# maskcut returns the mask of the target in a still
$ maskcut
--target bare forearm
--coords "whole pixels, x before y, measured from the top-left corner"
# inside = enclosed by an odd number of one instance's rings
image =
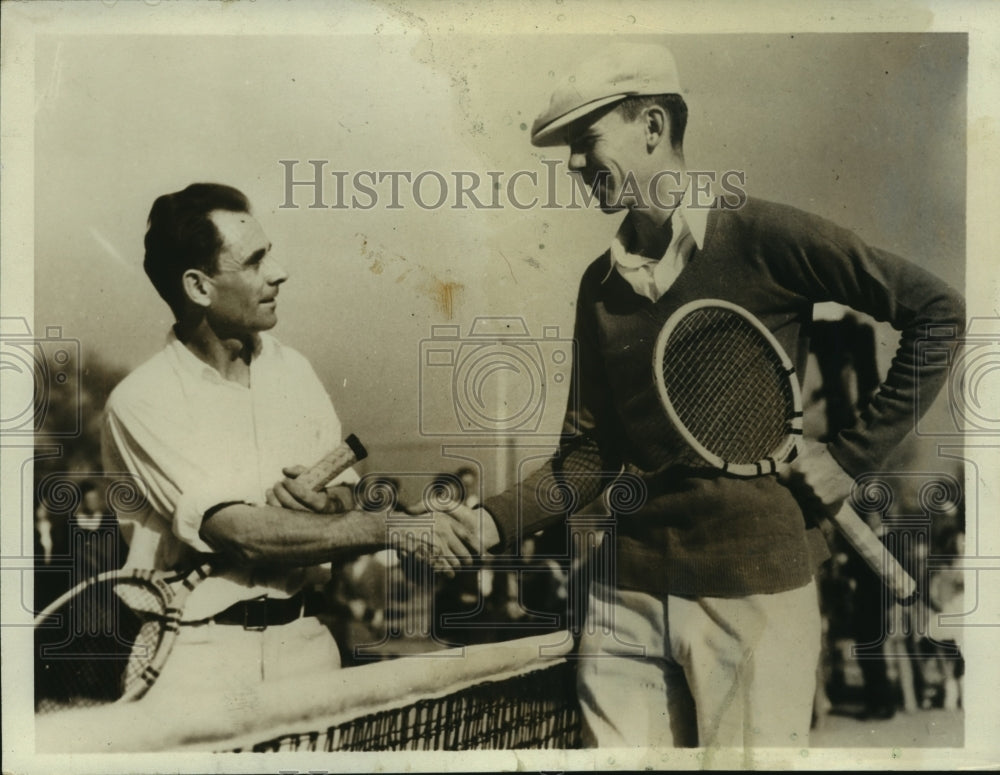
[[[200,531],[201,537],[216,550],[250,564],[312,565],[343,557],[371,552],[385,548],[385,524],[380,514],[354,511],[339,515],[319,514],[270,506],[253,506],[245,504],[231,504],[205,519]]]

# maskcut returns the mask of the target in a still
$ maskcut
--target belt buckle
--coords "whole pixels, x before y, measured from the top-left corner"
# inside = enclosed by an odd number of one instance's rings
[[[243,611],[243,629],[247,631],[252,631],[261,632],[267,629],[268,625],[267,620],[267,595],[262,595],[257,598],[244,602]],[[252,616],[251,611],[261,611],[259,617]],[[262,619],[262,623],[257,619]]]

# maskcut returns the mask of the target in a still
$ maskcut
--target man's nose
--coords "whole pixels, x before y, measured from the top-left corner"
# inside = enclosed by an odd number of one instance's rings
[[[572,171],[578,172],[586,167],[586,154],[579,152],[571,152],[569,158],[568,169]]]
[[[266,274],[266,280],[268,284],[274,285],[278,285],[284,282],[288,279],[289,275],[282,264],[275,258],[269,255],[265,258]]]

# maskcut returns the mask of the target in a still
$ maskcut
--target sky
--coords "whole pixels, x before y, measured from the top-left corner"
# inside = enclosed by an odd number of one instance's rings
[[[35,43],[35,323],[61,326],[65,336],[79,338],[83,353],[131,369],[160,348],[172,319],[141,270],[143,232],[153,198],[196,181],[224,181],[245,191],[290,278],[280,292],[276,335],[311,358],[344,423],[403,467],[415,464],[399,450],[426,448],[422,430],[449,429],[453,370],[428,367],[426,349],[435,349],[435,325],[457,326],[461,343],[478,317],[513,318],[546,350],[568,346],[577,286],[582,271],[607,245],[621,218],[582,208],[539,206],[572,201],[564,148],[533,149],[528,140],[531,122],[546,106],[553,86],[586,51],[598,51],[612,39],[601,35],[418,34],[406,29],[403,34],[262,35],[41,35]],[[690,113],[685,149],[690,169],[741,172],[749,195],[784,202],[835,220],[874,244],[906,256],[960,287],[964,282],[965,147],[967,42],[963,34],[756,34],[637,36],[669,45],[677,61]],[[546,380],[541,428],[554,434],[564,405],[566,385]],[[315,180],[316,165],[322,170],[322,207],[315,207],[314,188],[288,182]],[[459,194],[458,176],[473,189],[476,199]]]

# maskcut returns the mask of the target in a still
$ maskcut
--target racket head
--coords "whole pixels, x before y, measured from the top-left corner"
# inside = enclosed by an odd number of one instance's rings
[[[793,458],[802,429],[802,400],[794,365],[775,337],[756,317],[737,304],[719,299],[700,299],[684,305],[671,315],[659,333],[654,350],[653,372],[660,401],[675,431],[704,464],[735,476],[750,477],[774,473],[780,464]]]
[[[35,713],[44,714],[64,709],[101,705],[112,702],[136,699],[142,696],[156,680],[177,635],[182,609],[187,596],[211,570],[206,564],[184,574],[139,570],[106,572],[81,583],[49,604],[35,619]]]

